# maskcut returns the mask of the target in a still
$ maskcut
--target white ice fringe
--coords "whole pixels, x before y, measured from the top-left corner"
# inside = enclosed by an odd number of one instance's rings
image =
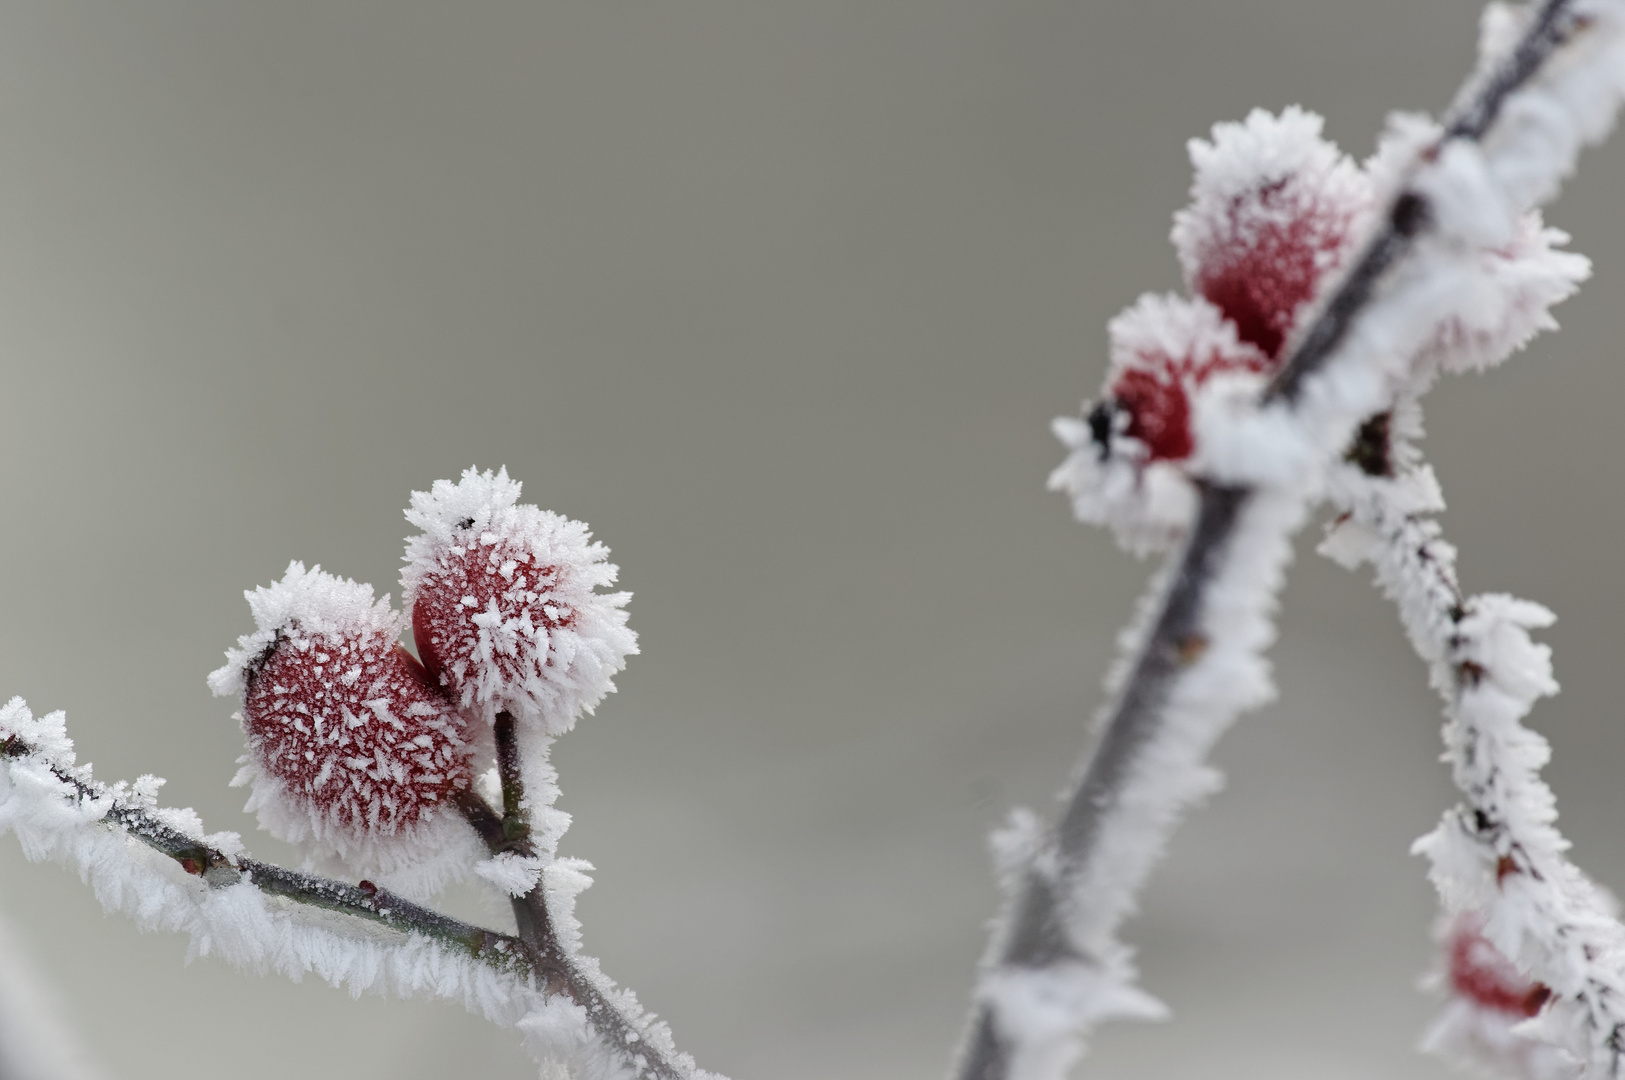
[[[1464,801],[1414,847],[1431,861],[1431,876],[1448,913],[1481,912],[1487,940],[1555,994],[1543,1014],[1509,1032],[1551,1044],[1586,1063],[1593,1078],[1625,1076],[1619,1043],[1625,1034],[1625,928],[1614,918],[1612,902],[1564,854],[1569,844],[1555,826],[1555,798],[1538,773],[1550,756],[1546,741],[1521,723],[1536,699],[1556,692],[1547,647],[1532,642],[1528,632],[1550,624],[1553,616],[1541,606],[1498,594],[1462,599],[1455,580],[1455,555],[1430,515],[1443,507],[1429,471],[1417,466],[1392,479],[1367,477],[1349,470],[1337,479],[1335,500],[1345,513],[1322,549],[1347,565],[1371,562],[1379,588],[1395,602],[1407,632],[1446,702],[1446,758]],[[1550,1057],[1521,1051],[1514,1058],[1531,1061],[1530,1077],[1548,1075]],[[1436,1045],[1450,1047],[1451,1014],[1441,1019]]]
[[[1519,1031],[1522,1023],[1517,1017],[1494,1010],[1475,1007],[1471,1002],[1455,997],[1447,1003],[1425,1033],[1420,1044],[1421,1049],[1486,1075],[1504,1080],[1575,1080],[1581,1068],[1572,1056],[1557,1047],[1533,1040]]]
[[[1243,522],[1233,536],[1229,554],[1212,585],[1191,654],[1166,703],[1162,733],[1136,760],[1100,827],[1101,841],[1083,864],[1069,870],[1067,880],[1071,901],[1065,913],[1068,936],[1087,956],[1107,956],[1119,949],[1116,933],[1135,906],[1135,898],[1185,808],[1220,788],[1222,776],[1205,762],[1212,747],[1240,714],[1273,701],[1275,690],[1264,653],[1276,638],[1273,616],[1291,550],[1288,537],[1302,522],[1305,507],[1300,497],[1256,496],[1243,512]]]
[[[265,651],[276,642],[279,633],[296,621],[313,636],[334,637],[363,633],[386,635],[392,640],[402,629],[400,618],[390,605],[388,595],[375,599],[372,586],[324,572],[319,565],[307,570],[302,561],[291,561],[281,580],[243,592],[257,629],[251,634],[239,637],[237,648],[226,650],[227,663],[207,676],[207,684],[217,697],[240,696],[246,691],[249,671]]]
[[[1134,762],[1098,827],[1099,841],[1081,863],[1068,864],[1049,839],[1032,836],[1032,819],[1023,816],[1000,836],[998,846],[1007,889],[1020,887],[1014,863],[1056,885],[1065,897],[1060,914],[1063,931],[1080,959],[1035,969],[1000,965],[1003,936],[1013,932],[1008,911],[986,959],[975,993],[1011,1052],[1008,1080],[1060,1080],[1084,1051],[1086,1037],[1100,1021],[1115,1018],[1154,1019],[1166,1016],[1166,1008],[1137,987],[1131,949],[1117,939],[1121,924],[1134,910],[1136,896],[1185,810],[1220,787],[1222,777],[1205,762],[1214,743],[1242,712],[1270,701],[1275,693],[1264,651],[1274,641],[1273,609],[1291,552],[1289,537],[1301,523],[1307,503],[1301,493],[1263,493],[1250,500],[1210,592],[1186,667],[1173,685],[1159,732]],[[1164,573],[1141,606],[1138,630],[1124,636],[1124,657],[1112,681],[1121,682],[1128,659],[1139,652],[1169,577]]]
[[[88,766],[77,768],[61,711],[35,718],[21,698],[14,698],[0,710],[0,737],[17,737],[37,749],[32,756],[4,759],[0,769],[0,832],[15,833],[29,861],[53,860],[77,870],[106,909],[131,915],[142,929],[181,932],[190,936],[189,957],[215,955],[252,972],[277,972],[297,981],[311,973],[360,997],[362,993],[451,999],[503,1026],[510,1026],[541,1005],[541,995],[528,980],[503,972],[430,939],[348,919],[269,896],[247,880],[219,888],[187,873],[172,859],[143,844],[106,819],[119,799],[150,809],[150,797],[92,782]],[[234,833],[204,834],[192,810],[153,810],[167,825],[233,857],[243,851]],[[77,776],[98,794],[84,798],[52,768]]]

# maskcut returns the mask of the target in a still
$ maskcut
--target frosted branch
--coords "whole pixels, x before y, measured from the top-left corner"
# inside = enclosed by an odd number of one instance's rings
[[[365,881],[355,885],[263,862],[240,852],[232,854],[163,822],[153,810],[127,800],[104,785],[54,763],[45,766],[75,808],[102,814],[90,820],[112,826],[169,859],[182,870],[217,890],[246,882],[267,895],[374,923],[402,933],[416,934],[462,951],[472,958],[508,974],[530,974],[544,968],[527,943],[518,938],[455,920]],[[0,757],[10,762],[40,761],[40,749],[14,734],[0,742]]]
[[[651,1038],[651,1025],[632,1001],[616,993],[595,967],[581,964],[557,933],[558,920],[549,906],[544,870],[532,887],[511,899],[520,936],[540,962],[537,972],[545,977],[548,993],[566,996],[586,1011],[589,1022],[608,1046],[621,1049],[632,1061],[635,1073],[661,1080],[689,1080],[693,1072],[692,1063],[675,1061],[668,1036]],[[519,730],[512,714],[504,710],[494,719],[496,754],[504,810],[500,817],[476,795],[459,801],[459,808],[474,825],[494,858],[509,853],[532,859],[537,857],[527,813]]]
[[[1397,394],[1456,337],[1472,338],[1476,305],[1494,284],[1480,253],[1517,243],[1524,214],[1553,193],[1583,144],[1605,135],[1625,86],[1624,9],[1617,1],[1548,0],[1523,18],[1519,30],[1466,85],[1441,134],[1418,142],[1396,174],[1367,241],[1301,324],[1282,365],[1266,384],[1245,359],[1233,362],[1192,405],[1193,454],[1138,416],[1140,453],[1159,467],[1184,455],[1197,504],[1180,553],[1144,603],[1099,739],[1051,829],[1021,817],[999,841],[1011,899],[989,946],[958,1075],[963,1080],[1046,1080],[1064,1075],[1094,1023],[1113,1016],[1156,1016],[1161,1008],[1135,988],[1131,954],[1115,935],[1181,811],[1216,782],[1203,762],[1210,746],[1238,714],[1273,695],[1262,653],[1274,638],[1271,616],[1290,550],[1288,540],[1323,493],[1325,469],[1345,450],[1361,421],[1392,406]],[[1097,443],[1103,463],[1123,429],[1110,411],[1097,412],[1083,425],[1057,427],[1079,457]],[[1219,342],[1194,355],[1244,355]]]
[[[158,808],[156,778],[109,786],[93,779],[88,766],[77,765],[59,712],[35,719],[19,698],[0,709],[0,832],[15,832],[30,860],[52,858],[77,868],[107,908],[125,911],[146,928],[189,932],[192,955],[216,954],[250,970],[273,970],[297,979],[310,972],[351,990],[454,999],[502,1026],[518,1026],[537,1060],[564,1062],[574,1075],[595,1080],[703,1080],[706,1076],[672,1046],[669,1032],[599,972],[595,961],[574,954],[573,896],[587,883],[574,860],[555,860],[532,891],[528,909],[550,918],[527,937],[506,934],[453,919],[365,881],[354,885],[248,857],[234,833],[206,835],[192,811]]]
[[[1520,722],[1537,699],[1556,692],[1548,649],[1530,640],[1530,630],[1550,624],[1553,616],[1540,606],[1501,595],[1463,596],[1456,578],[1454,552],[1433,517],[1444,505],[1429,469],[1416,463],[1386,476],[1355,467],[1340,471],[1331,490],[1342,513],[1321,549],[1347,566],[1371,563],[1378,586],[1395,604],[1415,649],[1429,666],[1432,683],[1445,700],[1445,756],[1463,800],[1414,848],[1431,862],[1431,875],[1451,924],[1468,919],[1473,931],[1536,983],[1525,998],[1484,992],[1477,981],[1452,973],[1452,1000],[1427,1038],[1427,1045],[1470,1060],[1494,1057],[1498,1067],[1535,1080],[1574,1076],[1619,1077],[1625,1064],[1625,929],[1615,916],[1613,904],[1565,855],[1568,844],[1557,829],[1555,798],[1538,773],[1550,755],[1546,742]],[[1398,443],[1399,457],[1412,456],[1409,445]]]

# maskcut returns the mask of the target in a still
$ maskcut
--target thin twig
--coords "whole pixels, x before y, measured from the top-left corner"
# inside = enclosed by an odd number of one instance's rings
[[[176,862],[187,873],[201,878],[215,889],[247,881],[264,892],[304,905],[358,918],[402,933],[417,934],[455,947],[481,962],[510,974],[534,978],[550,995],[563,995],[583,1007],[593,1028],[630,1063],[635,1073],[659,1080],[686,1080],[686,1074],[644,1040],[643,1035],[573,961],[556,940],[541,884],[514,903],[524,933],[517,937],[456,920],[368,882],[352,884],[278,866],[241,854],[235,857],[168,826],[144,808],[117,797],[107,786],[51,763],[47,768],[82,801],[110,801],[103,820]],[[498,817],[477,795],[456,801],[465,818],[481,821],[485,828],[476,827],[493,851],[531,851],[528,838],[516,846],[488,827]],[[37,755],[37,748],[14,735],[0,743],[0,758],[18,760]]]
[[[175,861],[184,870],[218,889],[240,883],[244,878],[264,892],[310,906],[345,914],[401,932],[418,934],[455,947],[478,960],[509,973],[523,975],[540,973],[542,968],[535,950],[521,938],[465,923],[412,902],[368,882],[355,885],[274,865],[243,855],[232,856],[168,826],[145,809],[118,798],[104,785],[81,777],[55,764],[48,766],[54,778],[71,787],[79,801],[111,800],[103,820]],[[24,740],[14,736],[0,743],[0,757],[23,760],[38,751]]]
[[[646,1041],[637,1027],[580,968],[558,940],[553,917],[547,905],[545,882],[540,879],[528,893],[511,899],[519,935],[540,959],[545,971],[547,993],[565,995],[586,1010],[589,1022],[607,1044],[622,1054],[637,1074],[646,1074],[656,1080],[686,1080],[686,1074]],[[460,797],[458,806],[480,834],[492,856],[508,852],[529,857],[535,856],[531,824],[526,813],[518,727],[511,713],[502,710],[495,719],[494,732],[504,811],[500,818],[477,794]]]

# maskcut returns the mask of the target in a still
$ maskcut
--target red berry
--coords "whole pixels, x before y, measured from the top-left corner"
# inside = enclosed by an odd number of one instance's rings
[[[521,683],[527,675],[537,648],[545,655],[550,634],[576,625],[575,609],[556,594],[561,569],[500,536],[470,536],[422,577],[411,611],[414,642],[430,675],[448,687],[461,687],[475,665],[490,665],[504,683]],[[501,635],[505,626],[511,642],[494,644],[492,630]]]
[[[593,543],[585,525],[516,501],[521,488],[504,474],[479,473],[470,469],[459,483],[437,482],[430,493],[415,493],[407,517],[425,532],[409,541],[403,583],[411,610],[414,639],[428,671],[462,708],[477,710],[489,720],[502,710],[541,724],[551,734],[563,732],[613,688],[612,678],[636,649],[636,637],[625,627],[627,593],[598,593],[597,588],[614,583],[617,574],[602,544]]]
[[[1449,978],[1453,992],[1483,1008],[1523,1017],[1531,1017],[1537,1014],[1552,994],[1548,987],[1525,976],[1481,934],[1481,924],[1476,919],[1462,918],[1452,930],[1448,942]]]
[[[1189,402],[1180,379],[1168,371],[1157,372],[1141,369],[1132,369],[1123,373],[1113,386],[1111,392],[1118,408],[1124,410],[1129,418],[1125,433],[1145,443],[1150,450],[1148,460],[1181,459],[1189,456],[1194,446],[1189,423]]]
[[[1191,395],[1216,373],[1242,371],[1259,372],[1268,368],[1268,359],[1252,345],[1238,340],[1234,329],[1211,304],[1174,297],[1148,295],[1112,321],[1113,371],[1105,394],[1117,412],[1127,418],[1122,433],[1145,444],[1147,461],[1185,459],[1195,450],[1191,423]]]
[[[1216,125],[1212,144],[1195,140],[1190,149],[1196,169],[1191,206],[1176,217],[1174,239],[1191,289],[1217,306],[1236,326],[1239,337],[1277,360],[1300,307],[1315,295],[1324,277],[1340,265],[1351,249],[1355,232],[1371,200],[1369,182],[1348,159],[1320,137],[1321,118],[1295,108],[1276,116],[1257,110],[1242,124]]]
[[[419,664],[393,640],[374,633],[309,634],[296,622],[283,633],[258,668],[250,671],[242,715],[251,757],[282,785],[289,798],[335,826],[356,833],[391,835],[412,827],[472,780],[460,720]]]
[[[380,851],[378,842],[413,834],[473,780],[465,722],[419,663],[399,646],[400,619],[385,602],[373,602],[371,588],[294,563],[282,581],[248,595],[259,629],[228,654],[229,664],[210,677],[216,693],[240,693],[248,756],[244,777],[255,787],[251,805],[275,834],[296,842],[314,838],[319,848],[342,855]],[[387,865],[399,869],[425,854],[397,846]]]

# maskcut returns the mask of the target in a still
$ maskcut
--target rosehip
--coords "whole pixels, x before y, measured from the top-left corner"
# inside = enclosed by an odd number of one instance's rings
[[[1321,137],[1322,118],[1293,106],[1277,116],[1255,109],[1242,124],[1216,124],[1211,143],[1195,139],[1188,145],[1195,170],[1191,205],[1176,215],[1173,237],[1190,289],[1215,304],[1236,326],[1240,338],[1277,360],[1301,306],[1315,295],[1322,281],[1345,260],[1372,199],[1370,182],[1349,159]]]
[[[1251,344],[1238,340],[1234,329],[1211,304],[1174,297],[1146,296],[1110,323],[1113,364],[1106,395],[1112,409],[1125,418],[1121,433],[1142,443],[1146,447],[1145,462],[1188,458],[1194,448],[1189,396],[1217,372],[1265,370],[1269,360]]]
[[[239,781],[252,784],[251,806],[272,833],[293,842],[313,841],[317,851],[388,875],[431,856],[434,845],[421,843],[426,828],[473,779],[464,721],[416,660],[397,644],[402,622],[385,600],[374,602],[371,588],[295,563],[280,582],[247,594],[259,629],[228,653],[228,664],[209,677],[216,694],[240,694],[248,752]]]
[[[1483,1008],[1522,1017],[1531,1017],[1538,1013],[1552,994],[1548,987],[1525,976],[1483,936],[1481,922],[1475,916],[1462,916],[1453,927],[1447,940],[1450,985],[1454,993]]]
[[[415,492],[407,518],[425,531],[408,542],[403,584],[418,652],[432,677],[465,709],[476,709],[489,721],[502,710],[541,724],[550,735],[570,729],[580,712],[590,711],[613,687],[612,678],[636,649],[636,636],[625,626],[627,593],[600,594],[596,588],[613,584],[618,573],[602,543],[592,543],[586,525],[517,501],[521,489],[503,470],[494,475],[469,469],[458,483],[438,481],[429,493]]]

